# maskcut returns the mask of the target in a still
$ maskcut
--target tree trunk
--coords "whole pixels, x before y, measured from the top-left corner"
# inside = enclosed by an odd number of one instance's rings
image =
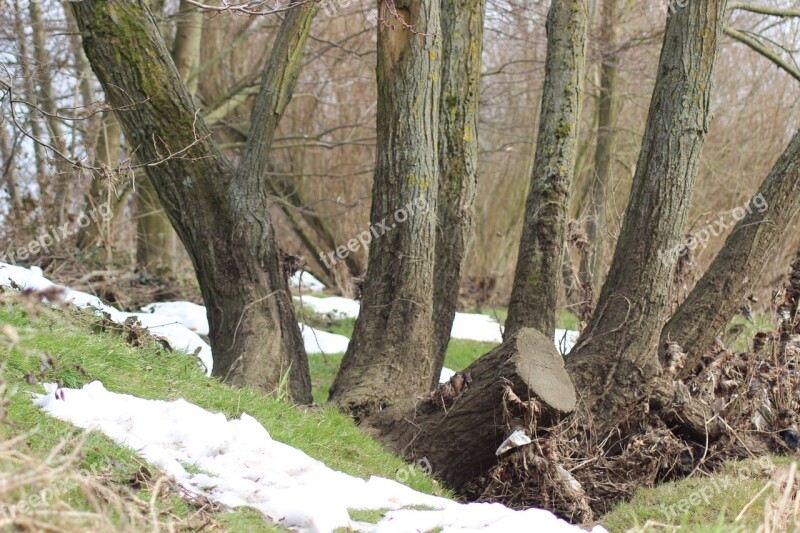
[[[774,257],[781,239],[800,210],[800,132],[798,132],[746,207],[738,207],[730,214],[739,220],[712,263],[661,332],[661,347],[668,341],[677,342],[687,355],[683,373],[691,372],[715,337],[736,313],[754,284],[759,278],[766,263]],[[695,239],[700,243],[707,242],[719,228],[713,223],[697,232]]]
[[[378,86],[377,121],[377,158],[371,210],[372,229],[377,234],[370,244],[368,268],[362,294],[362,306],[351,341],[331,390],[330,398],[359,419],[401,399],[428,392],[435,372],[433,306],[433,282],[436,214],[439,174],[437,155],[440,87],[439,78],[441,55],[439,0],[405,0],[396,4],[380,1],[379,13],[378,38],[377,80]]]
[[[47,127],[49,140],[52,147],[66,157],[66,144],[62,135],[60,120],[57,117],[57,104],[53,84],[49,55],[45,42],[45,31],[41,8],[41,2],[32,0],[29,4],[30,25],[32,29],[32,37],[34,56],[37,63],[38,91],[38,105],[45,114],[44,121]],[[66,163],[60,156],[54,155],[56,173],[53,190],[54,194],[55,223],[60,226],[65,223],[73,188],[73,179],[68,174]]]
[[[177,264],[177,236],[159,200],[154,187],[148,177],[144,176],[136,182],[136,220],[137,224],[136,245],[136,261],[139,268],[159,275],[170,276],[174,275]]]
[[[481,62],[485,0],[441,0],[442,58],[440,110],[439,115],[439,159],[440,173],[437,206],[437,219],[435,255],[434,292],[435,363],[432,387],[436,387],[446,353],[457,305],[464,258],[471,240],[474,211],[474,199],[477,186],[478,142],[478,126]]]
[[[125,135],[136,151],[171,221],[191,257],[208,312],[215,373],[235,385],[249,385],[263,392],[274,392],[285,382],[288,394],[297,402],[312,401],[307,360],[269,214],[269,197],[263,177],[268,149],[278,122],[292,94],[314,10],[302,7],[287,12],[264,72],[262,87],[252,118],[251,129],[242,164],[235,170],[213,139],[180,78],[155,21],[144,0],[87,0],[71,3],[83,37],[85,52],[113,107],[124,110],[117,113]]]
[[[618,52],[616,48],[616,29],[618,13],[618,0],[603,0],[599,46],[601,55],[600,90],[597,106],[597,143],[594,161],[594,171],[592,175],[587,227],[587,235],[589,243],[588,253],[583,256],[581,264],[581,282],[586,287],[598,287],[602,285],[603,277],[603,258],[605,254],[605,237],[603,233],[607,229],[606,210],[606,192],[610,185],[614,159],[617,113],[619,105],[618,74]]]
[[[138,183],[136,199],[137,213],[137,262],[140,268],[157,272],[162,275],[173,276],[177,266],[178,238],[165,212],[162,208],[154,188],[147,177]],[[176,32],[171,54],[180,78],[184,81],[191,97],[194,97],[198,81],[196,76],[189,82],[189,75],[199,64],[202,33],[202,14],[198,8],[185,0],[181,0],[177,21]]]
[[[691,195],[710,118],[710,104],[716,61],[725,18],[726,0],[694,0],[673,13],[668,19],[658,73],[639,159],[622,228],[608,277],[591,320],[567,361],[567,367],[595,417],[600,431],[637,397],[638,391],[662,372],[657,353],[660,332],[668,317],[674,267],[661,260],[663,252],[678,245],[684,234]]]
[[[564,368],[562,356],[556,351],[551,338],[529,328],[523,328],[514,333],[501,345],[479,359],[464,371],[456,375],[429,397],[409,408],[413,401],[407,401],[367,419],[365,424],[392,450],[414,460],[423,459],[428,461],[437,477],[449,488],[458,491],[468,482],[491,468],[497,462],[496,449],[516,429],[528,429],[534,418],[536,427],[547,427],[575,408],[576,394],[571,380]]]
[[[504,334],[505,339],[521,327],[532,327],[552,337],[555,331],[561,287],[562,264],[570,196],[574,171],[583,88],[588,8],[586,0],[552,0],[546,23],[548,42],[540,122],[534,166],[526,206],[517,264]]]
[[[16,142],[12,148],[8,140],[8,133],[4,125],[0,125],[0,171],[2,171],[2,182],[5,183],[10,203],[11,211],[16,218],[23,216],[22,211],[23,206],[21,197],[16,182],[16,174],[15,170],[16,166],[14,161],[16,145]]]
[[[29,128],[32,136],[42,142],[34,142],[34,152],[36,175],[36,180],[39,186],[39,195],[41,211],[45,213],[51,198],[47,197],[50,190],[47,168],[47,155],[43,144],[44,140],[44,129],[36,113],[32,109],[27,115]],[[14,9],[15,21],[15,30],[24,80],[23,87],[23,93],[26,101],[31,102],[36,101],[36,91],[33,79],[33,70],[26,62],[29,56],[28,39],[25,29],[26,24],[23,18],[21,3],[17,3]],[[42,223],[48,223],[44,219]]]

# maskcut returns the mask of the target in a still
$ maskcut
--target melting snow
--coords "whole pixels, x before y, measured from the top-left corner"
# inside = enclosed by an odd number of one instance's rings
[[[289,283],[290,287],[301,291],[314,293],[323,291],[326,287],[322,282],[309,273],[304,271],[298,271],[290,278]]]
[[[144,327],[148,329],[153,335],[167,342],[173,349],[185,351],[198,357],[205,368],[207,375],[211,375],[213,363],[211,349],[209,345],[200,338],[198,334],[183,325],[183,321],[174,317],[157,314],[143,313],[132,313],[122,312],[105,304],[96,296],[57,285],[53,283],[42,275],[42,270],[34,266],[30,270],[22,267],[0,263],[0,285],[6,287],[12,287],[12,282],[22,289],[45,290],[54,287],[60,288],[63,292],[63,300],[80,308],[89,309],[94,309],[97,315],[107,314],[113,322],[121,324],[131,317],[136,317]]]
[[[365,531],[386,532],[420,531],[441,528],[445,531],[518,531],[578,532],[582,530],[541,509],[515,511],[498,504],[464,504],[417,492],[395,481],[373,476],[366,481],[331,469],[298,450],[274,440],[260,423],[245,413],[239,420],[227,420],[222,413],[212,413],[182,399],[173,401],[149,400],[107,391],[100,382],[93,382],[80,389],[61,389],[57,399],[55,385],[45,385],[46,394],[36,396],[34,402],[50,415],[83,428],[97,428],[118,444],[134,449],[142,458],[172,477],[189,492],[202,495],[230,507],[247,506],[257,509],[272,521],[285,527],[312,532],[329,532],[341,527]],[[392,509],[378,524],[353,523],[347,509]],[[411,506],[424,506],[432,510],[403,509]],[[592,532],[599,533],[606,531],[598,525]]]

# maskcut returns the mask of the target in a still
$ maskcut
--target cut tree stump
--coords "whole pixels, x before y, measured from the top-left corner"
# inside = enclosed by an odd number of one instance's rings
[[[426,398],[395,405],[365,420],[364,425],[389,448],[413,461],[424,460],[431,465],[433,473],[450,488],[459,491],[468,482],[489,470],[497,462],[496,449],[516,429],[529,430],[531,426],[547,428],[575,409],[576,395],[572,381],[565,370],[562,357],[556,350],[551,339],[534,329],[522,328],[499,346],[479,359],[464,371],[457,374]]]

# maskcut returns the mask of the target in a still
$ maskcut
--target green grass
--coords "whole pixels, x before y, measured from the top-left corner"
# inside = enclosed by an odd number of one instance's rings
[[[178,352],[169,353],[155,343],[136,348],[129,346],[119,334],[90,332],[95,319],[74,311],[45,311],[37,318],[31,318],[18,306],[0,305],[0,327],[13,326],[19,336],[19,343],[0,342],[0,362],[3,366],[3,378],[15,388],[8,406],[7,423],[0,424],[0,435],[7,438],[27,432],[32,432],[26,440],[30,455],[42,457],[61,441],[76,434],[75,427],[44,415],[30,400],[30,392],[41,392],[41,387],[27,385],[25,375],[35,376],[39,382],[55,382],[65,387],[78,388],[94,380],[101,380],[108,390],[130,394],[144,398],[168,400],[183,398],[204,408],[235,418],[246,412],[261,422],[275,439],[300,449],[334,469],[363,478],[374,475],[393,479],[401,471],[408,473],[410,469],[401,459],[388,453],[374,440],[359,430],[351,420],[332,407],[323,407],[310,412],[250,389],[234,389],[203,375],[194,357]],[[78,468],[93,468],[116,483],[129,486],[144,465],[133,451],[118,446],[96,431],[88,436]],[[275,530],[263,522],[259,513],[245,508],[219,517],[231,531]],[[406,484],[425,493],[448,495],[433,479],[413,469]],[[195,508],[175,496],[169,503],[178,516],[191,514]],[[52,360],[52,367],[40,370],[41,360]],[[319,363],[323,358],[315,356],[311,359]],[[150,498],[143,490],[142,498]]]
[[[694,532],[738,531],[754,531],[763,520],[764,506],[767,496],[775,498],[772,489],[764,491],[750,506],[740,522],[734,522],[736,517],[758,494],[774,475],[774,469],[763,469],[765,458],[776,468],[784,467],[792,462],[792,458],[773,456],[756,460],[728,462],[723,469],[711,477],[693,477],[647,489],[639,489],[631,500],[617,505],[615,509],[599,520],[612,533],[627,531],[634,527],[641,528],[649,521],[681,527],[681,531]]]

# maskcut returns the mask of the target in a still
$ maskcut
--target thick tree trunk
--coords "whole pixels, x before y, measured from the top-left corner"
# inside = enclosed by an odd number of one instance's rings
[[[581,282],[586,287],[598,287],[602,285],[604,271],[603,266],[603,259],[605,255],[606,207],[606,192],[610,185],[614,160],[617,112],[619,106],[618,73],[618,53],[616,49],[616,30],[618,11],[618,0],[604,0],[602,6],[602,17],[599,44],[601,56],[600,75],[600,89],[597,107],[597,140],[591,184],[587,228],[589,247],[588,253],[582,257],[581,268]]]
[[[464,258],[471,240],[474,211],[473,205],[477,184],[478,144],[478,126],[481,62],[485,0],[440,0],[442,47],[441,91],[439,121],[439,157],[440,173],[437,209],[434,286],[434,323],[436,343],[435,350],[436,359],[432,387],[436,386],[446,353],[457,305]]]
[[[600,430],[635,399],[640,390],[662,372],[657,353],[660,332],[668,317],[674,267],[661,259],[663,253],[678,245],[684,234],[690,199],[710,118],[710,104],[716,61],[725,18],[726,0],[694,0],[673,13],[668,19],[657,78],[638,164],[622,228],[607,281],[604,285],[593,316],[567,361],[567,367],[596,418]]]
[[[86,54],[112,105],[121,110],[117,114],[129,143],[137,148],[137,153],[171,221],[193,261],[209,316],[211,345],[214,353],[214,374],[236,385],[249,385],[264,392],[274,392],[288,375],[286,392],[297,402],[312,401],[307,360],[269,214],[269,196],[263,180],[266,157],[275,127],[292,94],[314,10],[304,7],[287,12],[264,72],[262,87],[252,118],[251,130],[242,165],[235,170],[211,137],[210,132],[180,78],[153,17],[143,0],[85,0],[71,3],[82,33]]]
[[[727,239],[724,246],[707,270],[661,332],[661,348],[668,341],[677,342],[688,356],[683,369],[686,374],[692,370],[719,333],[736,313],[754,284],[759,278],[766,263],[773,258],[781,239],[800,210],[800,132],[798,132],[746,207],[737,207],[731,214],[739,220]],[[700,230],[696,235],[697,242],[706,242],[720,230],[717,223]]]
[[[137,217],[137,263],[140,268],[157,272],[162,275],[173,276],[177,265],[178,238],[165,212],[162,208],[154,188],[147,177],[139,182],[136,195]],[[199,64],[202,33],[202,14],[196,6],[181,0],[177,19],[176,32],[171,54],[179,75],[186,85],[190,95],[194,97],[197,86],[198,78],[194,77],[190,84],[188,80],[190,74]]]
[[[438,136],[441,46],[439,11],[439,0],[406,0],[395,3],[396,15],[388,2],[380,1],[379,16],[387,22],[378,24],[378,49],[377,164],[372,196],[371,221],[378,234],[370,245],[368,269],[362,293],[362,306],[351,341],[331,390],[330,398],[359,419],[401,399],[430,391],[436,364],[434,353],[433,293],[436,210],[439,177],[438,158]],[[403,27],[404,23],[413,26],[413,30]]]
[[[368,418],[364,424],[390,449],[411,459],[426,459],[434,472],[449,488],[459,491],[464,485],[496,464],[498,446],[516,429],[530,430],[531,421],[544,429],[575,408],[576,395],[572,382],[564,369],[562,357],[556,350],[550,338],[533,329],[524,328],[517,331],[501,345],[479,359],[464,371],[455,376],[426,399],[419,402],[407,401]]]
[[[540,122],[534,167],[527,199],[517,264],[504,334],[506,338],[522,327],[532,327],[550,336],[554,335],[558,311],[557,304],[561,289],[561,274],[570,196],[574,171],[583,87],[588,9],[586,0],[553,0],[547,18],[548,44]]]

